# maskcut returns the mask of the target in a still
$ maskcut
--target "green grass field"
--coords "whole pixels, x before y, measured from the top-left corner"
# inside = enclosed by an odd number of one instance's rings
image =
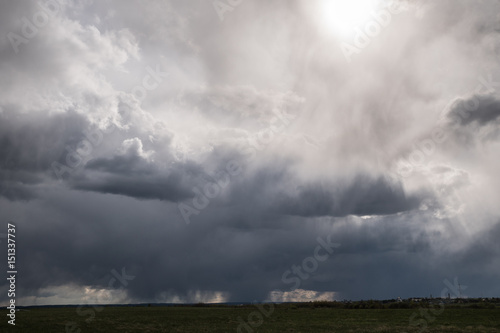
[[[3,319],[0,324],[0,332],[72,332],[76,333],[97,332],[236,332],[239,325],[241,328],[240,332],[351,332],[459,332],[500,332],[500,307],[479,309],[454,307],[446,307],[438,316],[429,311],[416,309],[353,309],[297,306],[291,305],[278,305],[268,317],[258,315],[259,311],[254,305],[240,307],[235,306],[185,307],[103,307],[102,311],[96,312],[91,308],[80,309],[82,315],[77,314],[77,308],[34,308],[16,312],[16,327],[7,324],[7,310],[1,309]],[[425,323],[429,326],[425,330],[421,330],[422,326],[412,326],[409,321],[413,314],[414,323]],[[247,322],[249,318],[255,327],[247,326],[252,330],[244,329],[239,318]],[[93,311],[96,317],[87,323]],[[263,322],[258,326],[261,317]]]

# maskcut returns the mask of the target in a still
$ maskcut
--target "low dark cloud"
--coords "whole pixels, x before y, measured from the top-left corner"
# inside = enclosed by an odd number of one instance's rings
[[[184,200],[192,196],[192,192],[191,185],[194,185],[193,179],[198,178],[198,175],[203,173],[200,167],[192,163],[170,165],[168,169],[160,169],[136,155],[131,155],[127,156],[116,156],[110,159],[97,159],[92,161],[87,164],[86,169],[89,175],[73,178],[71,185],[74,189],[123,195],[139,199],[150,199],[165,200],[176,202]]]
[[[466,126],[475,123],[481,126],[483,126],[496,121],[500,115],[500,101],[495,95],[475,95],[471,97],[463,99],[459,99],[453,104],[447,117],[456,121],[460,124]]]
[[[276,201],[277,211],[284,214],[303,216],[335,216],[337,217],[351,215],[385,215],[408,211],[418,208],[422,199],[423,195],[418,196],[413,194],[407,196],[400,183],[395,182],[383,177],[374,178],[366,175],[358,175],[351,182],[339,181],[335,184],[321,185],[299,185],[296,196],[291,196],[287,193],[280,193]]]
[[[46,117],[36,114],[20,114],[8,106],[0,116],[0,155],[2,159],[0,166],[0,173],[2,181],[0,195],[12,200],[26,200],[35,198],[37,194],[36,185],[43,183],[52,163],[59,160],[65,151],[65,143],[71,144],[88,124],[85,118],[73,112]]]

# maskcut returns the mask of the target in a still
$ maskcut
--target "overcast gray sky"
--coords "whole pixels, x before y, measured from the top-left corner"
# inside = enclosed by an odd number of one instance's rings
[[[418,1],[240,0],[145,0],[45,0],[0,2],[0,210],[4,234],[9,220],[17,225],[18,305],[135,302],[192,302],[386,298],[437,295],[457,277],[467,296],[499,296],[500,268],[500,72],[500,3],[496,1]],[[0,281],[0,303],[6,304],[8,284]]]

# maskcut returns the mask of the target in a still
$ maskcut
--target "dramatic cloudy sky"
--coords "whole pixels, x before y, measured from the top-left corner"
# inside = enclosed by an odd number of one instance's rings
[[[500,296],[500,173],[500,3],[496,1],[420,1],[401,3],[359,1],[353,9],[350,1],[306,0],[147,0],[45,0],[0,2],[0,199],[2,250],[6,252],[7,221],[17,225],[18,305],[135,302],[172,302],[388,298],[437,295],[459,281],[466,296]],[[0,283],[0,304],[7,304],[6,280]]]

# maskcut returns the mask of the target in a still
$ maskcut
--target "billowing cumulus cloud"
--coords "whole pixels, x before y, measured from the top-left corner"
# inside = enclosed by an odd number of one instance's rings
[[[468,287],[467,296],[498,295],[499,260],[500,190],[500,95],[498,1],[392,2],[393,8],[381,1],[353,27],[339,26],[338,16],[326,12],[326,1],[243,1],[222,12],[209,1],[58,1],[7,2],[0,4],[0,189],[2,220],[17,224],[19,303],[23,305],[72,303],[272,301],[385,298],[438,295],[448,281],[458,280]],[[7,283],[1,282],[0,303],[7,303]]]

